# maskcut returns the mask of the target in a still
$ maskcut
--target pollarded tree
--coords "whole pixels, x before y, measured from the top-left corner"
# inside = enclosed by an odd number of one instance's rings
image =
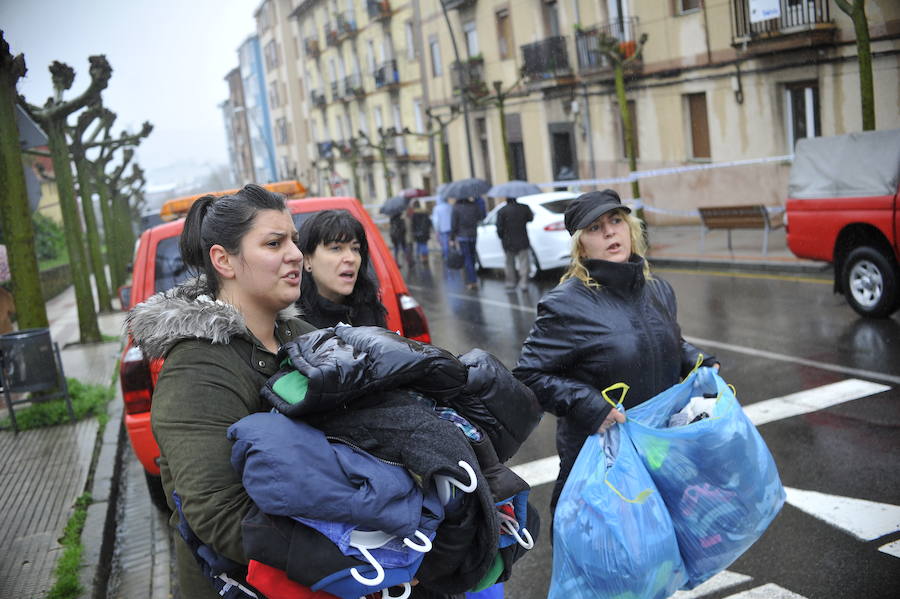
[[[4,232],[13,293],[16,301],[18,324],[20,329],[48,327],[48,320],[41,288],[34,239],[34,234],[23,169],[18,130],[15,117],[17,97],[16,86],[18,81],[26,72],[25,60],[22,54],[13,57],[8,44],[0,30],[0,223]]]
[[[875,101],[873,81],[872,60],[868,21],[865,11],[865,0],[834,0],[838,8],[852,18],[856,35],[857,55],[859,66],[859,76],[862,122],[862,130],[875,130],[876,126],[875,111]]]
[[[75,76],[74,70],[66,64],[54,61],[49,68],[55,93],[42,107],[31,105],[20,95],[19,103],[36,123],[40,125],[47,136],[57,182],[58,192],[63,219],[71,273],[75,290],[81,343],[100,342],[101,338],[90,283],[84,247],[82,241],[83,233],[76,201],[66,131],[67,117],[88,105],[98,102],[102,91],[108,84],[112,70],[104,55],[89,57],[91,83],[82,94],[68,101],[63,100],[63,93],[72,87]]]
[[[70,142],[70,153],[75,163],[82,209],[87,237],[87,245],[90,268],[93,273],[99,307],[102,312],[112,312],[110,288],[107,281],[105,264],[97,219],[93,202],[94,187],[91,169],[87,161],[86,147],[95,142],[103,126],[104,108],[99,103],[81,112],[74,127],[69,128]],[[89,134],[88,130],[92,123],[96,123],[93,132]],[[108,234],[107,228],[104,222],[104,231]]]

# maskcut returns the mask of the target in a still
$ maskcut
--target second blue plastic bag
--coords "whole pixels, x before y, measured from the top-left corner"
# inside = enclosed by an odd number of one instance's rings
[[[584,444],[563,489],[555,511],[552,579],[548,599],[583,599],[639,597],[643,599],[661,599],[669,596],[685,583],[686,577],[670,517],[662,500],[624,429],[615,426],[605,435],[591,435]]]
[[[786,496],[774,461],[765,443],[752,423],[744,413],[733,391],[712,368],[698,368],[679,384],[628,411],[625,427],[668,508],[689,578],[686,588],[693,588],[730,565],[761,536],[782,507]],[[684,407],[691,398],[714,393],[718,398],[709,417],[684,426],[668,427],[669,418]]]

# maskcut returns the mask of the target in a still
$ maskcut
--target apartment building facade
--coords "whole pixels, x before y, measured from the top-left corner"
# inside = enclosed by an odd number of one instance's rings
[[[409,186],[433,190],[440,182],[474,176],[500,182],[514,177],[539,183],[590,179],[633,198],[612,60],[600,48],[608,42],[629,60],[623,69],[626,99],[635,129],[636,170],[657,174],[640,179],[640,195],[652,222],[681,222],[699,206],[756,203],[778,206],[783,202],[792,150],[796,140],[809,135],[833,135],[861,130],[859,74],[853,23],[831,0],[265,0],[256,13],[263,49],[274,39],[278,61],[266,75],[270,98],[276,81],[302,92],[287,95],[290,104],[271,111],[287,118],[293,132],[275,150],[288,158],[314,192],[353,194],[373,203]],[[867,9],[872,47],[877,128],[900,128],[900,4],[893,0],[868,0]],[[266,28],[260,16],[273,6]],[[760,7],[774,12],[756,20]]]

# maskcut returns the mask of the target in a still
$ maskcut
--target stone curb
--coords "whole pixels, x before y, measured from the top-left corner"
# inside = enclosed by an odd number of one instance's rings
[[[652,267],[688,268],[706,270],[721,270],[731,272],[769,273],[777,274],[796,275],[802,274],[815,275],[821,275],[825,277],[833,277],[833,270],[830,264],[822,262],[812,262],[786,263],[767,261],[734,261],[707,259],[675,258],[655,257],[651,255],[648,259]]]
[[[115,542],[117,515],[125,433],[123,417],[123,405],[120,385],[115,385],[114,396],[107,406],[108,421],[101,440],[91,487],[92,503],[88,508],[82,536],[83,553],[80,581],[83,588],[82,599],[105,599]]]

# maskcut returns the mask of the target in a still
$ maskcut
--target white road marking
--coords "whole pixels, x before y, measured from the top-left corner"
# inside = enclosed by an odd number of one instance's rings
[[[787,502],[799,509],[835,527],[845,531],[862,541],[870,541],[895,532],[900,531],[900,506],[879,503],[861,499],[824,494],[819,492],[786,487]]]
[[[778,398],[771,399],[743,406],[743,410],[756,426],[778,420],[827,408],[842,403],[882,392],[891,388],[887,386],[858,379],[848,379],[839,382],[803,391]]]
[[[675,599],[696,599],[748,581],[753,579],[749,576],[726,570],[714,576],[692,590],[678,591],[672,596]]]
[[[749,419],[757,426],[769,422],[819,410],[841,403],[864,397],[890,389],[890,387],[857,379],[849,379],[843,381],[788,395],[759,402],[743,407]],[[513,467],[511,468],[515,472],[533,487],[555,481],[558,474],[559,460],[557,454]]]
[[[792,592],[773,583],[770,583],[732,595],[730,595],[725,599],[807,599],[803,596]]]
[[[878,550],[889,555],[900,558],[900,540],[883,545]]]
[[[701,347],[719,348],[729,351],[785,362],[790,362],[828,371],[837,372],[842,374],[875,379],[893,383],[900,384],[900,376],[849,367],[806,359],[778,353],[693,337],[684,337],[691,343]]]

